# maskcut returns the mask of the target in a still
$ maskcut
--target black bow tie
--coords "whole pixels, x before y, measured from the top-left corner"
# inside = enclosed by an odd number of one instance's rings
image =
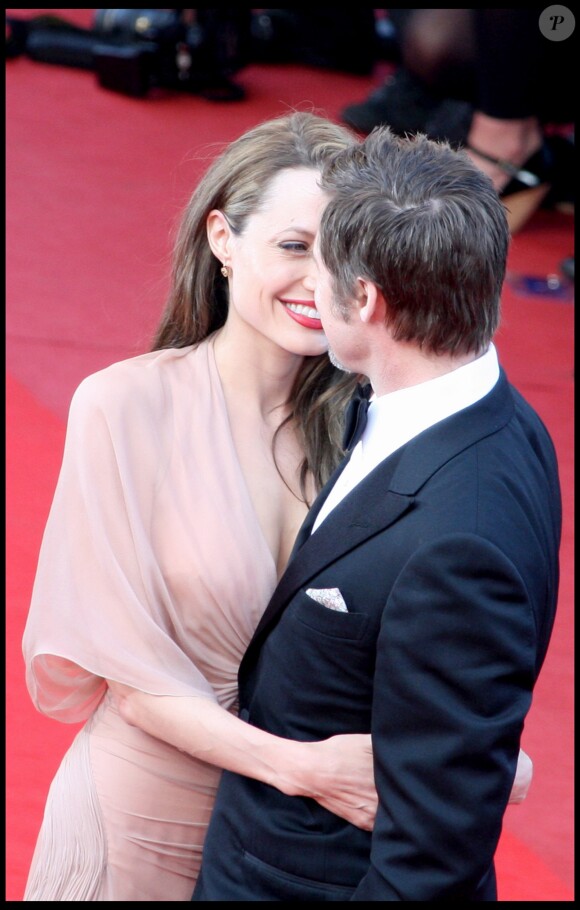
[[[367,422],[367,415],[369,404],[369,399],[372,392],[372,388],[370,384],[363,385],[359,383],[347,407],[345,417],[345,426],[343,435],[342,446],[347,453],[353,449],[361,437]]]

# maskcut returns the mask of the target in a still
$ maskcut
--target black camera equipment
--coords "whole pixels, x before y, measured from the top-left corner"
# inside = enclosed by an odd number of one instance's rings
[[[7,57],[14,57],[23,53],[36,61],[94,70],[101,87],[136,97],[144,97],[152,88],[190,92],[217,101],[241,100],[245,91],[230,78],[248,63],[251,20],[251,9],[223,7],[218,9],[95,9],[92,29],[84,29],[55,16],[36,16],[29,20],[6,17]]]

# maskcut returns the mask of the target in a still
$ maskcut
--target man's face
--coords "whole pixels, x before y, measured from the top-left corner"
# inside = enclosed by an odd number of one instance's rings
[[[356,311],[352,307],[352,301],[348,300],[337,301],[334,289],[334,283],[331,275],[322,262],[317,237],[313,251],[313,258],[316,266],[314,296],[317,311],[320,316],[329,347],[328,353],[331,361],[336,367],[346,372],[353,372],[355,368],[351,364],[351,358],[356,355],[357,320]]]

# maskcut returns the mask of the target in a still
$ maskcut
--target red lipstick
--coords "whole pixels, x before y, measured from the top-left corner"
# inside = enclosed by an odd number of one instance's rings
[[[322,324],[319,316],[315,308],[314,302],[309,300],[291,300],[285,299],[281,301],[288,315],[301,325],[307,328],[315,330],[322,330]]]

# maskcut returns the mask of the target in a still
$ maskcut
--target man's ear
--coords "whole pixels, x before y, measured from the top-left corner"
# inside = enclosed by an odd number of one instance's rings
[[[364,323],[370,323],[379,320],[384,321],[384,310],[385,304],[383,295],[375,283],[367,279],[358,277],[358,289],[357,306],[360,320]]]
[[[223,213],[216,209],[209,212],[206,222],[206,228],[209,245],[213,253],[220,261],[224,265],[228,264],[230,256],[229,246],[231,237],[231,229]]]

